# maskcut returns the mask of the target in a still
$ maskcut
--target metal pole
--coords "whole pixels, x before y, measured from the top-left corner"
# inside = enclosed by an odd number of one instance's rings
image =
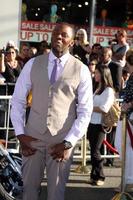
[[[87,144],[86,133],[82,140],[82,147],[81,145],[82,149],[81,149],[83,157],[82,160],[81,172],[84,173],[88,173],[89,171],[88,167],[86,165],[86,150]]]
[[[87,143],[86,134],[85,135],[82,139],[81,148],[82,163],[82,165],[78,166],[75,171],[75,172],[80,173],[88,173],[89,171],[88,167],[86,165],[86,147]]]
[[[92,47],[93,43],[93,32],[94,28],[95,16],[96,4],[96,0],[92,0],[91,3],[90,11],[89,26],[90,26],[89,31],[89,39],[90,47]]]
[[[122,125],[122,171],[121,186],[121,192],[124,192],[125,188],[125,170],[126,156],[126,131],[127,133],[126,124],[126,115],[124,112],[123,116]]]
[[[82,165],[84,168],[86,165],[86,134],[83,138],[83,142],[82,151],[83,154]]]

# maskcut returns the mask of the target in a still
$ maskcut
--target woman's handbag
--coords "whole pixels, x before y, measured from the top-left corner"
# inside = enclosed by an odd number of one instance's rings
[[[110,133],[112,131],[112,127],[116,126],[119,119],[121,113],[121,109],[119,105],[120,104],[115,101],[108,112],[109,113],[104,113],[102,116],[102,126],[105,133]]]

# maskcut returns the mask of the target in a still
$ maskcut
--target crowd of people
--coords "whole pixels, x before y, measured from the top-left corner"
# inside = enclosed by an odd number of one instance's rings
[[[120,93],[123,87],[124,87],[125,83],[124,79],[126,74],[129,74],[125,68],[124,67],[126,64],[125,56],[127,51],[128,51],[129,47],[128,43],[126,41],[127,36],[126,31],[122,30],[118,31],[118,33],[114,36],[116,43],[109,41],[109,45],[107,47],[103,47],[100,43],[95,43],[91,48],[87,37],[87,31],[82,28],[78,30],[77,29],[74,40],[74,44],[70,49],[71,54],[73,55],[80,60],[89,67],[90,72],[91,70],[92,78],[95,70],[95,66],[100,63],[107,65],[110,69],[113,80],[113,88],[114,86],[116,92]],[[49,45],[47,41],[41,41],[37,48],[35,47],[26,42],[21,42],[20,46],[20,50],[16,47],[14,42],[12,41],[8,41],[5,48],[0,50],[0,83],[15,83],[23,67],[27,61],[31,58],[42,54],[50,51],[50,43]],[[93,86],[94,88],[94,83]]]
[[[46,41],[42,41],[38,49],[26,43],[22,43],[19,52],[13,43],[8,42],[5,50],[1,50],[0,67],[0,88],[3,83],[14,83],[15,87],[10,92],[12,99],[11,119],[15,130],[15,133],[21,145],[23,158],[22,172],[24,188],[23,193],[23,200],[37,200],[44,169],[46,166],[48,185],[48,200],[64,200],[65,185],[68,178],[74,150],[76,143],[86,132],[89,144],[91,159],[91,171],[89,183],[99,186],[103,185],[105,181],[104,166],[113,166],[115,158],[101,159],[103,141],[105,137],[105,133],[102,127],[102,114],[107,113],[113,104],[115,99],[122,98],[124,103],[122,105],[122,111],[127,113],[127,119],[130,119],[133,109],[133,51],[129,46],[126,40],[127,36],[126,30],[119,30],[115,36],[115,43],[109,42],[108,46],[104,47],[99,43],[95,43],[91,48],[87,37],[87,33],[85,29],[80,29],[75,32],[73,28],[70,24],[61,23],[56,25],[52,33],[51,46]],[[133,175],[132,170],[133,164],[130,158],[128,160],[128,154],[133,155],[131,143],[133,135],[128,136],[127,147],[127,165],[131,166],[127,169],[126,184],[133,184]],[[120,119],[118,126],[114,126],[111,131],[107,136],[107,141],[114,147],[118,148],[121,136],[120,131],[121,121]],[[32,90],[32,101],[26,125],[24,126],[28,95]],[[132,125],[129,121],[129,126],[133,129]],[[108,154],[111,154],[110,150],[106,150]]]

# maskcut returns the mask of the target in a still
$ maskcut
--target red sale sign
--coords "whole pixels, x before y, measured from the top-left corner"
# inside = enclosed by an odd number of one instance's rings
[[[20,39],[21,41],[34,42],[39,42],[43,40],[46,40],[49,44],[51,41],[51,34],[56,24],[52,23],[37,22],[31,21],[24,21],[23,23],[22,21],[21,28]]]
[[[115,38],[115,33],[116,35],[117,31],[122,29],[123,28],[115,27],[107,27],[97,26],[94,28],[93,37],[93,43],[99,43],[103,46],[108,46],[108,42],[113,39]],[[133,29],[125,29],[127,33],[127,41],[131,47],[132,45],[133,47]]]

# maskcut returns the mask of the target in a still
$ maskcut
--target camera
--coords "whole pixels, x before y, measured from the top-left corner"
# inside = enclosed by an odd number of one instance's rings
[[[6,55],[6,51],[5,47],[3,47],[0,52],[0,54],[2,54]]]
[[[115,39],[111,39],[113,40],[109,40],[108,43],[109,45],[113,45],[118,44],[118,41]]]
[[[75,40],[79,40],[79,37],[75,37]]]

